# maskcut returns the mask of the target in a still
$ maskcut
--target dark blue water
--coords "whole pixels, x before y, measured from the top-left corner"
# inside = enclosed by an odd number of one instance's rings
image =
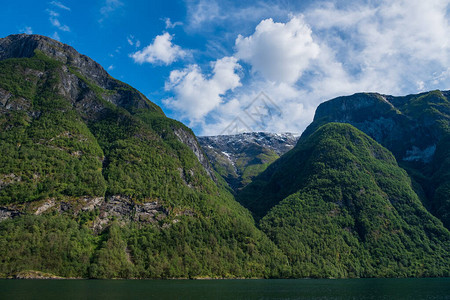
[[[0,280],[0,299],[158,299],[325,299],[450,299],[450,278],[427,278],[423,279],[358,279],[336,280],[314,280],[310,279],[288,280]]]

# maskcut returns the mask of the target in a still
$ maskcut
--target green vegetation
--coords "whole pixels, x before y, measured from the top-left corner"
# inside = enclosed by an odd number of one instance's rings
[[[449,212],[450,191],[448,187],[448,165],[446,161],[450,159],[450,154],[447,150],[450,131],[450,104],[449,100],[450,92],[436,90],[419,94],[401,97],[385,96],[374,93],[360,93],[349,96],[339,97],[323,103],[318,107],[313,123],[309,125],[303,134],[301,139],[306,138],[322,125],[332,122],[343,122],[351,124],[370,136],[394,154],[400,166],[407,171],[413,182],[413,187],[425,206],[433,214],[441,219],[446,227],[450,229],[450,223],[448,218]]]
[[[306,137],[291,151],[277,160],[276,152],[258,150],[235,161],[243,184],[253,181],[239,193],[239,201],[252,212],[237,203],[222,177],[212,178],[191,149],[197,142],[192,131],[179,122],[165,117],[160,108],[129,86],[111,78],[93,78],[90,72],[72,65],[73,59],[64,64],[36,50],[34,57],[0,60],[0,92],[4,95],[0,107],[0,202],[2,212],[18,210],[22,215],[0,222],[0,277],[14,276],[23,277],[144,278],[331,277],[450,276],[450,235],[448,230],[424,208],[413,188],[424,198],[430,198],[429,207],[444,220],[448,220],[449,193],[448,138],[437,145],[433,163],[426,167],[410,166],[415,175],[413,183],[391,153],[367,136],[350,125],[332,123],[319,128]],[[430,118],[439,120],[438,133],[447,128],[444,110],[446,98],[435,92],[427,102],[434,103],[428,111],[419,97],[413,106],[431,113]],[[153,220],[136,219],[136,211],[120,208],[119,198],[131,205],[159,204]],[[101,205],[89,208],[88,199],[106,200]],[[430,189],[421,188],[426,182],[434,184]],[[54,206],[37,211],[49,202]],[[258,219],[258,230],[251,213]],[[386,104],[378,95],[376,100]]]
[[[435,155],[432,163],[433,169],[433,174],[431,178],[431,186],[433,192],[430,203],[431,209],[442,221],[447,228],[450,228],[450,133],[442,139],[437,146]]]
[[[0,62],[0,87],[11,92],[14,101],[22,103],[22,109],[5,111],[0,115],[0,151],[2,155],[0,159],[0,179],[5,185],[0,191],[0,203],[20,203],[53,197],[66,196],[103,195],[106,188],[101,172],[103,153],[96,140],[83,121],[71,107],[69,102],[51,90],[58,82],[57,69],[61,64],[48,59],[42,59],[43,55],[38,52],[36,56],[32,58],[4,60]],[[28,75],[39,72],[43,72],[40,79],[33,75]],[[35,118],[31,116],[35,111],[39,117]],[[28,85],[23,82],[32,83]]]
[[[0,273],[11,275],[31,269],[66,277],[101,278],[193,278],[200,277],[225,278],[248,277],[282,277],[290,275],[286,257],[262,233],[256,230],[250,218],[237,217],[231,212],[223,212],[225,217],[212,213],[208,217],[186,217],[164,229],[151,225],[140,225],[134,222],[123,226],[114,221],[101,235],[96,235],[85,224],[77,222],[68,214],[49,214],[38,216],[27,215],[0,223],[1,240],[0,245],[1,256]]]
[[[196,143],[195,135],[182,124],[165,117],[161,110],[129,86],[114,80],[110,90],[100,87],[74,67],[62,68],[62,64],[38,53],[32,58],[8,59],[0,62],[0,88],[11,93],[12,110],[0,105],[0,183],[0,205],[23,209],[24,215],[0,223],[0,274],[9,276],[30,270],[68,277],[112,278],[235,277],[277,277],[290,275],[286,256],[256,227],[250,213],[236,202],[223,183],[218,185],[211,179],[190,148],[176,136],[181,133]],[[122,220],[109,219],[105,229],[97,233],[92,227],[101,213],[98,209],[86,212],[73,208],[63,213],[53,209],[39,216],[25,214],[48,199],[78,204],[83,197],[109,197],[118,195],[126,198],[134,203],[157,202],[162,204],[168,215],[167,219],[151,224],[132,221],[128,215]],[[77,79],[75,97],[69,97],[60,90],[60,83],[69,79]],[[120,97],[119,106],[107,101],[109,96]]]
[[[412,189],[407,173],[399,168],[392,154],[363,133],[348,124],[328,123],[305,139],[263,173],[240,194],[239,200],[260,218],[260,227],[281,249],[288,256],[294,277],[367,277],[445,276],[450,275],[450,235],[441,222],[428,213]]]

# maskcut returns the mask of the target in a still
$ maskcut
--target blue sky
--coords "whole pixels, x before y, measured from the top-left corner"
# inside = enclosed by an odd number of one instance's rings
[[[2,2],[0,36],[24,32],[49,36],[69,45],[100,63],[111,75],[137,88],[151,100],[161,106],[168,116],[180,120],[192,128],[199,135],[223,134],[242,131],[301,132],[311,121],[318,104],[333,97],[366,91],[400,95],[436,89],[450,90],[450,0],[346,1],[207,1],[203,0],[175,1],[138,1],[116,0],[86,1],[30,1],[6,1]]]

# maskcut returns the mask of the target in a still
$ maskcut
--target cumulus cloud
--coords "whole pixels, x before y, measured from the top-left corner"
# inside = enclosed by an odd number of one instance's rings
[[[130,57],[132,57],[136,63],[140,63],[141,64],[145,62],[154,64],[157,63],[162,63],[168,65],[181,58],[185,57],[188,53],[179,46],[172,43],[173,34],[166,33],[156,36],[153,43],[141,50],[131,54]]]
[[[383,0],[378,2],[364,1],[344,5],[329,1],[316,2],[300,14],[291,15],[287,21],[281,22],[269,18],[261,20],[252,32],[237,36],[232,56],[237,62],[245,62],[251,72],[242,79],[246,86],[231,89],[221,96],[213,98],[212,105],[198,113],[194,100],[188,101],[192,106],[183,110],[178,116],[200,125],[195,128],[199,134],[219,134],[231,124],[240,123],[243,129],[257,130],[302,132],[312,120],[316,107],[322,102],[337,96],[369,91],[398,95],[436,89],[450,89],[450,22],[450,0],[432,0],[425,2],[418,0],[405,0],[393,1]],[[262,90],[280,109],[281,113],[270,115],[270,122],[265,122],[262,127],[252,122],[245,111]],[[191,17],[191,24],[213,22],[206,13],[225,12],[215,3],[201,9],[198,15]],[[184,79],[188,74],[195,75],[205,81],[209,80],[198,68],[180,71],[185,84],[191,82]],[[173,101],[180,99],[181,93],[175,93]],[[224,14],[219,18],[230,20],[231,16]],[[205,99],[201,101],[206,103],[209,96],[205,94]],[[230,14],[236,13],[231,9]]]
[[[303,72],[310,65],[310,61],[318,56],[320,51],[319,45],[315,43],[312,37],[312,32],[309,26],[305,23],[301,17],[293,17],[288,23],[277,23],[270,19],[263,20],[257,26],[253,35],[246,37],[239,35],[236,41],[236,57],[251,64],[253,72],[260,72],[262,76],[269,80],[276,81],[294,83],[299,79]]]
[[[171,72],[168,82],[166,84],[166,90],[173,92],[174,96],[163,101],[165,105],[175,110],[184,117],[188,117],[191,123],[198,122],[211,111],[219,106],[222,102],[223,95],[241,85],[240,77],[236,72],[242,67],[237,63],[237,59],[232,57],[225,57],[216,61],[212,65],[212,73],[208,76],[203,73],[198,65],[192,65],[182,70],[175,70]]]
[[[437,73],[442,74],[449,62],[450,54],[450,37],[447,32],[450,28],[447,14],[450,1],[426,1],[412,0],[410,1],[383,1],[378,5],[359,4],[340,9],[333,4],[326,4],[312,10],[305,15],[306,19],[311,25],[316,35],[321,37],[321,42],[329,47],[334,53],[334,61],[341,64],[349,82],[353,82],[353,90],[363,90],[371,86],[371,90],[387,93],[412,93],[424,89],[440,88],[432,83]]]

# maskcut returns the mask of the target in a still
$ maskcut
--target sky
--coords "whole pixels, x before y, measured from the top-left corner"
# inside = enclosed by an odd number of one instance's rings
[[[376,92],[392,95],[403,95],[438,89],[450,90],[450,0],[310,1],[237,1],[221,0],[150,1],[128,0],[68,1],[2,0],[0,15],[0,37],[21,33],[46,35],[69,45],[98,62],[114,77],[133,86],[162,108],[167,116],[182,121],[198,135],[232,134],[247,131],[288,132],[301,133],[312,120],[318,104],[335,97],[362,92]]]

